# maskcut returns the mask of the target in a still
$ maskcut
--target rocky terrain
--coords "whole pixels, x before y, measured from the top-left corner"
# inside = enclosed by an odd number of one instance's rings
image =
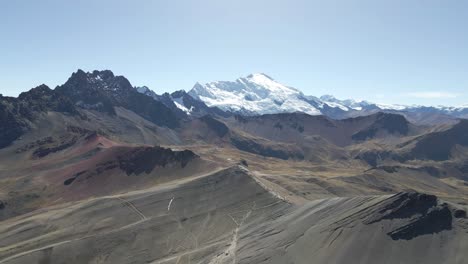
[[[205,85],[198,84],[188,93],[181,91],[159,95],[144,87],[133,87],[130,81],[109,71],[86,72],[78,70],[63,84],[54,89],[41,85],[16,97],[0,97],[0,263],[317,263],[467,263],[468,229],[468,121],[455,114],[428,111],[418,116],[415,110],[383,109],[364,102],[340,101],[330,96],[315,98],[303,95],[299,90],[281,85],[268,76],[256,74],[233,82],[216,82]],[[262,108],[269,105],[268,112],[252,111],[233,103],[227,106],[222,102],[234,95],[242,99],[241,105]]]

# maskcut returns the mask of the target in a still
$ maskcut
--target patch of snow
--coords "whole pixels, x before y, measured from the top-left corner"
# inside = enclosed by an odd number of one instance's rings
[[[184,105],[179,102],[175,100],[173,101],[177,108],[178,108],[183,111],[187,114],[190,115],[193,110],[193,106],[189,109],[184,106]]]
[[[344,111],[348,111],[351,110],[347,107],[341,104],[333,102],[326,102],[324,103],[333,108],[339,108]]]
[[[408,106],[395,104],[376,104],[376,106],[383,110],[397,110],[399,111],[404,110],[408,108]]]

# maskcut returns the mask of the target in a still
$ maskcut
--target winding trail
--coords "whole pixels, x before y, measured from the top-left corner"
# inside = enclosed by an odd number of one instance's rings
[[[255,209],[256,205],[255,200],[254,202],[251,209],[249,209],[239,222],[237,221],[229,213],[228,215],[234,223],[235,223],[236,227],[233,232],[231,240],[229,244],[229,247],[221,254],[212,259],[208,264],[228,263],[228,260],[231,259],[233,264],[237,263],[237,256],[236,256],[239,237],[239,232],[244,223]]]
[[[131,209],[141,217],[141,220],[146,220],[147,218],[134,204],[125,199],[121,197],[118,197],[116,198],[123,202],[123,204],[127,206]]]

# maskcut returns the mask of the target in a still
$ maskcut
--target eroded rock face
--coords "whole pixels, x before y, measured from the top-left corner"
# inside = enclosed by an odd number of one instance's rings
[[[369,221],[369,224],[383,220],[388,219],[388,220],[408,218],[412,217],[416,215],[422,215],[427,214],[429,210],[437,205],[437,197],[433,195],[422,194],[413,192],[415,193],[401,193],[395,196],[392,202],[387,204],[380,210],[379,209],[376,219]]]
[[[452,229],[452,222],[453,218],[460,215],[460,213],[453,212],[446,203],[439,204],[436,196],[432,195],[417,193],[399,193],[382,205],[381,209],[375,213],[373,217],[368,219],[364,224],[372,224],[380,222],[384,220],[400,220],[401,226],[387,233],[393,240],[409,240],[422,235],[438,233],[443,231]]]
[[[105,174],[112,170],[119,169],[124,172],[129,176],[136,176],[144,173],[148,174],[158,167],[163,168],[169,166],[184,168],[190,162],[195,159],[199,158],[199,156],[189,150],[177,151],[167,148],[156,146],[151,147],[127,147],[119,149],[119,154],[108,160],[107,161],[96,164],[94,168],[77,172],[72,175],[63,182],[63,185],[68,186],[74,184],[76,180],[86,179]]]
[[[147,173],[151,172],[156,166],[163,167],[169,164],[178,164],[182,167],[185,167],[189,162],[197,157],[197,155],[191,151],[187,150],[179,151],[174,151],[168,148],[164,148],[156,146],[154,147],[140,147],[133,150],[129,152],[124,155],[118,157],[118,164],[119,168],[126,172],[128,175],[135,174],[137,175],[144,172]]]
[[[87,129],[74,126],[67,126],[67,134],[59,136],[54,137],[50,136],[42,138],[16,149],[16,153],[21,153],[32,150],[32,157],[37,158],[42,158],[54,153],[64,150],[72,146],[77,143],[80,138],[85,137],[85,140],[88,140],[100,134],[104,134],[100,131],[92,131]]]
[[[78,137],[74,136],[74,137],[67,138],[69,137],[62,137],[54,141],[47,145],[40,146],[39,148],[35,149],[33,153],[33,157],[38,158],[42,158],[49,155],[50,154],[58,152],[66,149],[72,146],[78,141]]]
[[[442,206],[442,207],[431,210],[426,214],[419,217],[409,224],[388,233],[389,236],[394,240],[401,240],[399,239],[409,240],[421,235],[438,233],[443,231],[452,229],[452,214],[447,206]]]

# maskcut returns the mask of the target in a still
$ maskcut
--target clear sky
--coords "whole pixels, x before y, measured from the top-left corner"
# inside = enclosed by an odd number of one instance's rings
[[[126,76],[134,86],[147,85],[158,93],[182,89],[190,90],[196,81],[232,80],[256,72],[262,72],[287,85],[295,87],[310,95],[332,94],[339,98],[365,99],[376,102],[433,105],[468,105],[468,1],[458,0],[322,0],[169,0],[165,1],[135,0],[15,0],[0,2],[0,93],[14,96],[42,83],[54,87],[65,82],[70,75],[79,68],[88,71],[96,69],[111,69],[115,74]]]

